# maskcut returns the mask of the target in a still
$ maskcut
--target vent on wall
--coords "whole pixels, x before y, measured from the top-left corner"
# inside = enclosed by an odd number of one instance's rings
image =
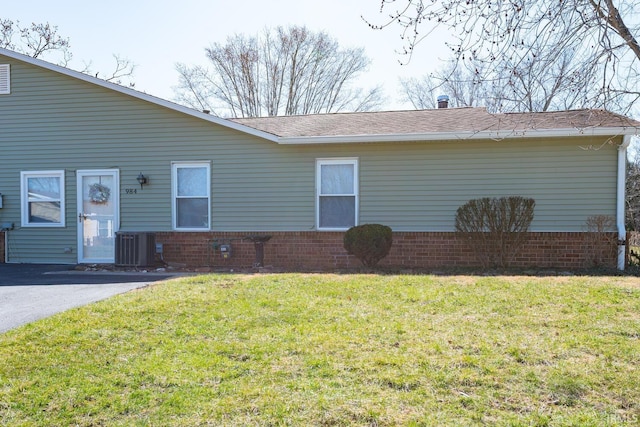
[[[143,232],[117,232],[115,244],[115,264],[119,266],[148,266],[153,264],[155,255],[155,234]]]
[[[0,64],[0,94],[10,94],[10,64]]]

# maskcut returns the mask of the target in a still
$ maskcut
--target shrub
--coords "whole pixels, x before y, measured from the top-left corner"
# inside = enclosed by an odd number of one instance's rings
[[[595,215],[587,218],[585,225],[586,230],[584,247],[586,258],[586,267],[597,267],[610,266],[611,261],[615,260],[618,248],[618,239],[616,221],[615,217],[604,215]]]
[[[534,199],[515,196],[509,197],[473,199],[461,206],[457,211],[455,221],[455,228],[467,241],[483,266],[507,267],[524,243],[527,237],[527,231],[533,219],[535,203]]]
[[[344,247],[347,252],[360,260],[365,267],[375,267],[380,260],[387,256],[392,245],[392,231],[390,227],[378,224],[365,224],[363,225],[351,227],[344,235]]]

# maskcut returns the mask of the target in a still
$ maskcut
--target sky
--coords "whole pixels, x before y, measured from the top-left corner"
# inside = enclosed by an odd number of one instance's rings
[[[205,48],[216,42],[224,43],[229,36],[239,33],[254,35],[266,29],[280,26],[303,25],[314,31],[324,31],[337,40],[341,47],[364,47],[366,55],[372,60],[369,71],[361,76],[357,85],[366,88],[382,85],[387,98],[382,110],[412,109],[411,105],[404,101],[399,90],[399,78],[420,77],[444,66],[443,60],[450,57],[443,38],[437,35],[420,45],[409,64],[401,65],[400,61],[406,62],[406,58],[398,53],[403,47],[398,25],[381,30],[371,30],[361,16],[375,23],[383,23],[387,14],[380,14],[380,0],[172,0],[113,0],[106,2],[67,0],[31,0],[24,1],[3,2],[0,18],[20,21],[21,26],[28,26],[31,22],[56,24],[60,35],[68,38],[73,56],[69,68],[84,69],[88,63],[94,72],[108,73],[114,69],[114,53],[128,59],[136,66],[133,78],[135,89],[168,100],[175,99],[174,87],[178,84],[178,74],[175,70],[175,64],[206,65]],[[45,56],[40,59],[57,62],[55,58]]]

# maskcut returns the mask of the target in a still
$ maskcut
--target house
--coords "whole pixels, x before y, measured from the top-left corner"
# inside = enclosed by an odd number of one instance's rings
[[[333,269],[360,265],[342,247],[343,232],[354,224],[381,223],[394,229],[394,248],[383,264],[407,268],[475,265],[473,254],[453,231],[456,209],[471,199],[488,196],[521,196],[535,198],[536,208],[529,240],[515,263],[522,266],[578,268],[585,265],[585,221],[594,214],[615,217],[618,227],[607,231],[624,238],[624,185],[626,148],[640,123],[622,116],[598,110],[493,115],[481,108],[445,108],[433,110],[335,114],[225,120],[8,50],[0,49],[0,226],[0,257],[9,263],[115,263],[117,236],[145,236],[156,243],[150,255],[169,263],[218,267],[251,267],[256,249],[250,236],[271,236],[264,246],[264,263],[286,269]],[[609,264],[624,261],[610,256]]]

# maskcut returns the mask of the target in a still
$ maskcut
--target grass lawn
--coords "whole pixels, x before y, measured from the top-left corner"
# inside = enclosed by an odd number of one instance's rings
[[[329,275],[284,274],[280,275],[208,275],[172,280],[46,319],[0,335],[0,426],[54,425],[59,426],[260,425],[371,426],[394,425],[437,426],[493,425],[516,426],[628,426],[640,424],[640,279],[628,277],[517,277]]]

